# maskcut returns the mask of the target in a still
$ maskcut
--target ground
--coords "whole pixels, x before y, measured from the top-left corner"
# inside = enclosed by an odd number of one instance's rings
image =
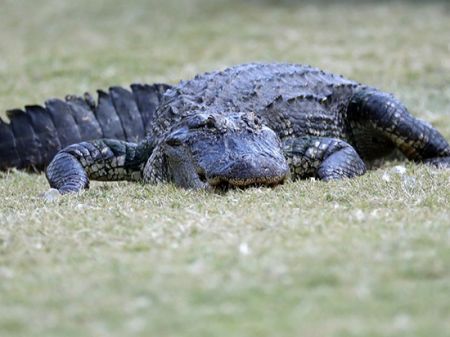
[[[223,195],[177,189],[171,185],[150,186],[128,183],[94,183],[90,190],[78,196],[68,196],[49,203],[38,196],[48,189],[44,176],[14,172],[0,175],[0,336],[264,336],[450,336],[450,172],[434,170],[417,164],[388,163],[360,178],[335,182],[301,181],[274,188],[233,191]],[[200,72],[248,61],[284,61],[312,64],[395,93],[416,115],[431,122],[450,140],[450,8],[445,1],[415,2],[342,1],[338,4],[325,1],[314,2],[205,0],[181,1],[56,1],[3,0],[0,15],[0,110],[41,102],[46,98],[134,82],[175,82]]]

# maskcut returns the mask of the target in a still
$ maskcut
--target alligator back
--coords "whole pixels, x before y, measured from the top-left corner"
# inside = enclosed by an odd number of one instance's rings
[[[266,124],[277,132],[280,137],[286,136],[286,126],[279,120],[281,115],[292,124],[295,136],[310,134],[345,138],[345,112],[351,97],[360,84],[342,77],[307,65],[274,63],[270,64],[251,63],[231,67],[224,70],[202,74],[188,81],[182,81],[176,86],[166,92],[155,120],[153,133],[157,135],[163,133],[174,121],[179,120],[182,116],[200,111],[224,114],[236,112],[248,112],[252,111],[260,115]]]
[[[163,94],[170,86],[165,84],[131,84],[131,91],[120,87],[111,87],[107,92],[99,90],[97,104],[90,94],[85,94],[84,97],[68,96],[64,100],[58,99],[51,99],[45,102],[44,106],[33,105],[27,106],[23,109],[7,110],[8,122],[0,119],[0,170],[11,168],[25,169],[38,171],[43,170],[59,150],[69,145],[83,141],[101,138],[112,138],[135,142],[142,140],[146,135],[160,101]]]

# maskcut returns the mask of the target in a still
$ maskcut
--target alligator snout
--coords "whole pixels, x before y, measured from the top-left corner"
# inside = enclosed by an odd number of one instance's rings
[[[209,172],[205,175],[207,183],[213,187],[234,187],[243,188],[251,186],[275,186],[284,182],[288,173],[288,166],[283,157],[281,160],[275,161],[271,158],[260,156],[248,155],[250,156],[243,156],[238,159],[234,159],[230,162],[221,165],[221,162],[217,165]]]

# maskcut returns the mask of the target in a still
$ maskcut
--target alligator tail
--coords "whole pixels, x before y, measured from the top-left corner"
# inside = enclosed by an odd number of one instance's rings
[[[6,170],[12,168],[23,169],[33,171],[42,171],[59,150],[69,145],[83,141],[101,138],[113,138],[133,142],[137,142],[143,139],[150,127],[150,123],[161,100],[164,93],[171,86],[164,84],[131,84],[131,91],[120,87],[112,87],[106,92],[99,89],[97,104],[90,94],[86,94],[82,97],[76,96],[66,96],[65,100],[53,99],[46,101],[44,106],[34,105],[25,106],[25,110],[15,109],[7,111],[9,124],[0,118],[0,170]]]

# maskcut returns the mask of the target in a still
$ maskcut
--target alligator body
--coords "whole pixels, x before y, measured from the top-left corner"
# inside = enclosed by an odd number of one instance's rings
[[[26,107],[25,111],[13,110],[10,114],[11,124],[0,122],[0,169],[13,167],[42,169],[48,165],[46,172],[50,185],[63,193],[78,191],[88,187],[90,180],[142,180],[149,183],[168,182],[187,188],[244,187],[254,185],[277,185],[289,177],[293,179],[315,177],[325,180],[355,177],[365,173],[367,163],[398,149],[407,159],[445,168],[450,167],[450,145],[436,129],[410,115],[406,108],[393,96],[373,88],[309,66],[288,64],[243,64],[220,71],[203,74],[175,86],[163,85],[131,85],[131,91],[116,87],[106,93],[100,91],[97,103],[88,95],[83,98],[70,96],[65,101],[57,100],[48,101],[45,107],[36,106]]]

